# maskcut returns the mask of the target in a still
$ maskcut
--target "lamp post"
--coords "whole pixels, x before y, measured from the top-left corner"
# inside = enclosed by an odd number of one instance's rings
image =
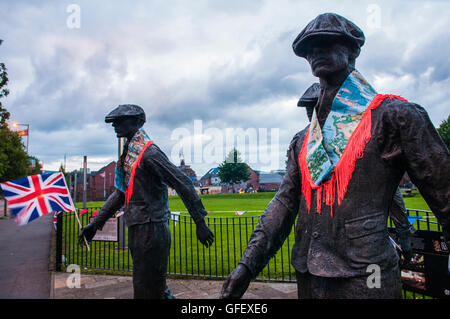
[[[17,130],[17,131],[20,136],[26,136],[27,138],[26,151],[28,154],[29,137],[29,124],[22,124],[13,122],[11,125],[13,126],[11,127],[17,128],[19,126],[26,126],[26,130]]]

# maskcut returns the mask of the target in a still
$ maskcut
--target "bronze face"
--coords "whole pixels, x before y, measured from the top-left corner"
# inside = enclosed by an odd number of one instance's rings
[[[112,124],[118,138],[122,137],[126,137],[130,140],[136,132],[141,126],[141,122],[137,117],[133,117],[129,116],[127,117],[120,117],[113,121]]]
[[[322,38],[318,37],[309,40],[309,46],[306,54],[306,58],[311,67],[313,75],[320,78],[328,78],[339,72],[348,68],[351,63],[351,59],[353,55],[352,49],[347,45],[340,41],[330,41],[330,38]]]

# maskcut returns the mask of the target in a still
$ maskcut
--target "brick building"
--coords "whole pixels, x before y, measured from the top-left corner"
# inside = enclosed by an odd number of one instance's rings
[[[260,173],[259,176],[259,187],[257,188],[259,192],[264,191],[278,191],[279,188],[281,184],[283,177],[283,175],[279,173]]]
[[[116,162],[114,161],[97,171],[89,172],[86,177],[87,181],[86,201],[104,201],[114,190],[114,183]],[[82,170],[76,172],[77,176],[76,196],[73,192],[74,189],[72,184],[72,190],[73,198],[78,202],[83,202],[83,174]],[[74,179],[72,176],[72,183],[74,183]]]
[[[211,168],[206,174],[201,177],[200,181],[199,181],[201,186],[213,186],[220,185],[221,182],[219,177],[218,174],[218,168]]]
[[[188,165],[186,165],[184,159],[181,159],[180,164],[178,167],[185,175],[189,177],[189,178],[193,183],[196,187],[199,183],[197,180],[197,177],[195,171]]]
[[[86,178],[87,182],[86,201],[104,201],[115,189],[114,183],[116,162],[114,161],[98,170],[92,172],[88,171]],[[76,172],[77,178],[76,194],[74,194],[74,173],[72,176],[72,184],[71,189],[73,201],[79,202],[83,202],[83,172],[81,168],[80,170]],[[181,160],[179,168],[190,178],[194,185],[198,184],[195,171],[190,166],[185,164],[184,160]]]
[[[225,193],[239,192],[240,191],[251,192],[252,190],[259,191],[278,191],[282,180],[285,174],[285,170],[278,170],[270,173],[262,172],[258,170],[254,170],[249,167],[250,177],[248,181],[241,183],[233,185],[224,184],[220,182],[220,178],[218,176],[218,168],[212,168],[199,180],[202,186],[222,185],[222,192]]]

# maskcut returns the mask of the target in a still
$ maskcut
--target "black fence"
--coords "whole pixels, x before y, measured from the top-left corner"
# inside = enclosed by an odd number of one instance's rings
[[[225,279],[238,263],[252,233],[259,220],[259,216],[211,217],[207,216],[205,220],[215,235],[215,240],[211,247],[206,248],[196,239],[196,228],[190,216],[186,214],[173,214],[169,222],[171,233],[171,244],[168,271],[168,275],[194,278]],[[98,232],[88,248],[77,245],[77,238],[80,231],[80,227],[74,212],[58,215],[56,268],[60,270],[71,264],[76,264],[85,269],[119,272],[132,272],[133,266],[132,259],[127,244],[127,230],[121,217],[114,217],[109,220],[102,232]],[[409,215],[418,218],[414,225],[417,230],[412,239],[414,257],[413,262],[403,267],[402,276],[405,298],[448,297],[450,286],[437,286],[436,282],[442,282],[442,270],[431,269],[430,262],[441,264],[448,259],[448,250],[443,239],[441,229],[431,212],[418,210],[408,210]],[[290,262],[291,250],[295,240],[295,234],[293,230],[281,248],[255,280],[264,281],[295,282],[295,271]],[[79,217],[81,225],[87,225],[92,217],[99,208],[91,208]],[[389,229],[395,240],[395,230],[390,222]],[[79,209],[76,213],[81,214]]]
[[[171,245],[168,266],[168,274],[189,277],[199,277],[223,279],[236,267],[247,244],[250,236],[259,219],[259,216],[219,217],[205,217],[206,222],[214,234],[215,238],[211,247],[205,248],[196,238],[196,226],[189,215],[171,215],[169,222],[171,233]],[[86,269],[91,269],[132,272],[132,259],[127,246],[127,229],[123,222],[122,217],[112,218],[107,222],[112,225],[105,225],[102,232],[96,234],[101,235],[109,226],[111,236],[105,235],[91,242],[89,248],[77,246],[77,238],[80,231],[80,227],[74,212],[58,214],[58,230],[57,234],[58,244],[57,268],[65,267],[70,264],[76,264]],[[294,232],[292,232],[276,255],[259,275],[258,280],[295,282],[295,271],[290,263],[290,253],[294,239]],[[88,224],[93,214],[99,208],[89,208],[87,212],[78,217],[83,226]]]

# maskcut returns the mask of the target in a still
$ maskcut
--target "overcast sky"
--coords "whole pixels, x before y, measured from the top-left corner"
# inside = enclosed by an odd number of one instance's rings
[[[450,1],[293,1],[283,0],[261,1],[234,0],[220,1],[12,1],[0,0],[0,39],[5,40],[0,47],[0,59],[8,69],[10,95],[1,102],[11,112],[11,120],[30,125],[29,153],[43,161],[45,170],[57,170],[67,154],[66,169],[71,170],[82,167],[82,157],[87,154],[89,169],[96,170],[117,158],[117,140],[111,126],[104,122],[104,116],[119,104],[138,104],[145,109],[148,118],[144,128],[155,142],[177,165],[181,135],[177,137],[178,132],[191,132],[190,140],[196,143],[192,149],[183,148],[184,156],[200,178],[209,168],[219,165],[209,158],[195,159],[194,148],[206,149],[208,142],[215,158],[225,158],[226,147],[222,150],[211,148],[211,140],[217,143],[226,136],[226,128],[258,133],[257,147],[262,148],[264,139],[279,151],[278,158],[267,166],[267,158],[260,156],[251,166],[256,169],[283,169],[286,150],[292,137],[308,124],[304,110],[296,106],[299,97],[317,78],[312,76],[306,60],[296,57],[292,50],[292,42],[307,23],[321,13],[334,12],[353,20],[365,33],[367,39],[355,66],[378,92],[400,95],[423,106],[436,127],[449,116],[450,84]],[[249,141],[242,152],[245,160],[250,158],[251,148],[255,143]],[[261,131],[273,132],[266,140]],[[201,120],[201,132],[193,126]]]

